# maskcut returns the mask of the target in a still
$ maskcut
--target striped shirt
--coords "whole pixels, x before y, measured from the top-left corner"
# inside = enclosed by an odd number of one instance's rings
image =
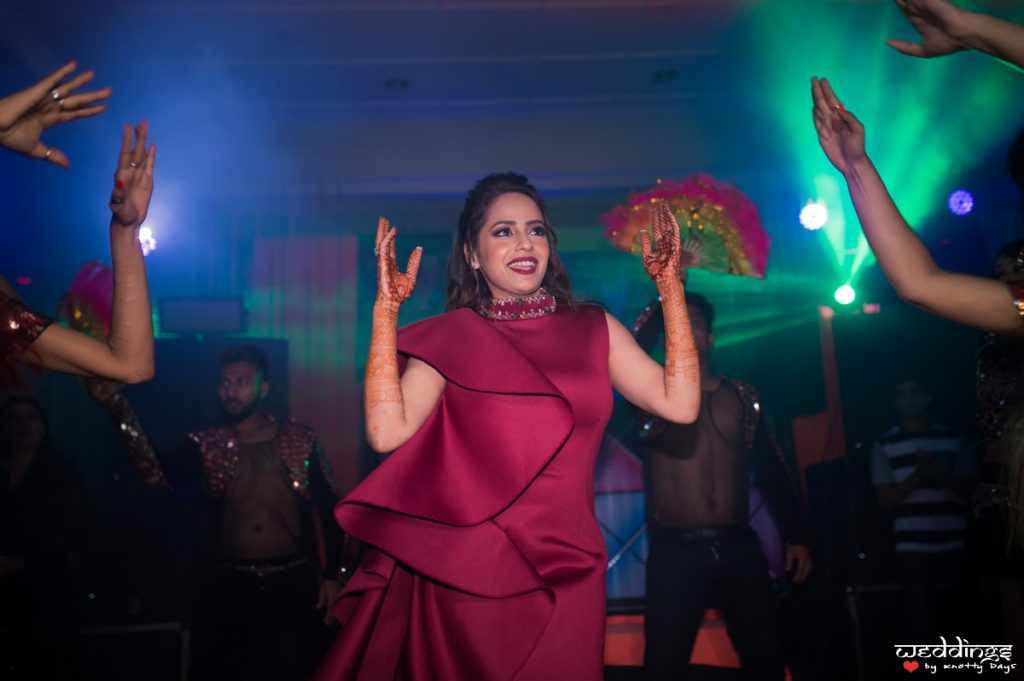
[[[913,490],[894,511],[893,529],[897,552],[938,553],[963,550],[966,524],[966,504],[949,488],[940,484],[925,483]],[[897,426],[883,434],[875,444],[872,453],[872,481],[874,485],[900,484],[917,470],[917,456],[922,453],[933,457],[944,478],[949,481],[959,477],[974,477],[977,469],[974,453],[966,441],[944,426],[932,425],[927,432],[910,434]]]

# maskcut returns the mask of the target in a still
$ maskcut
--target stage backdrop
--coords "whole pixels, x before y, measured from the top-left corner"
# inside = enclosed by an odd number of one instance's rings
[[[347,492],[359,479],[358,461],[362,438],[359,382],[356,375],[356,346],[358,285],[357,238],[353,235],[325,235],[304,238],[276,237],[259,238],[255,241],[250,287],[246,297],[246,306],[250,313],[248,333],[258,336],[286,338],[289,344],[289,395],[290,415],[306,423],[317,431],[332,462],[340,487]]]

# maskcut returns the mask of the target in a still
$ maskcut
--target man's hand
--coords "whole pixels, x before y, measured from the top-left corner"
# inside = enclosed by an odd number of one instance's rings
[[[324,609],[324,614],[323,621],[325,625],[330,625],[335,619],[332,610],[335,602],[341,594],[343,587],[341,583],[332,579],[321,579],[316,609]]]
[[[785,569],[787,574],[792,573],[791,581],[795,585],[800,585],[808,578],[813,570],[813,559],[809,547],[797,544],[786,546],[785,559]]]

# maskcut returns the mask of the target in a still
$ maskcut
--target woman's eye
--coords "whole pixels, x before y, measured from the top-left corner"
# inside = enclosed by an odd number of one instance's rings
[[[494,231],[492,235],[496,237],[500,237],[507,236],[511,234],[511,230],[508,228],[501,228]]]
[[[539,236],[546,236],[547,232],[547,228],[544,226],[537,226],[531,229],[531,234]]]

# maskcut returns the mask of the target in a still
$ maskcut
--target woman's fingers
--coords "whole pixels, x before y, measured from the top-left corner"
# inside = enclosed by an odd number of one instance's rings
[[[151,144],[147,153],[144,168],[144,173],[147,178],[152,179],[154,175],[155,162],[157,149],[155,144]]]
[[[32,157],[42,159],[53,163],[63,168],[70,168],[70,163],[68,158],[63,152],[58,149],[44,145],[42,142],[38,142],[29,155]]]
[[[54,89],[58,89],[60,97],[65,95],[65,90],[58,87],[63,79],[73,72],[77,67],[77,62],[71,61],[56,70],[41,80],[34,86],[30,89],[32,101],[37,102],[50,95]]]
[[[385,259],[389,258],[391,254],[390,247],[394,238],[395,232],[394,228],[389,226],[384,233],[384,234],[378,247],[378,251],[380,256]]]
[[[663,201],[661,205],[664,236],[669,246],[677,250],[681,240],[680,236],[679,227],[674,215],[668,203]]]
[[[117,171],[129,167],[131,151],[132,129],[130,125],[124,125],[122,129],[122,144],[119,153]]]
[[[895,39],[890,39],[886,41],[887,45],[905,55],[922,58],[926,56],[923,45],[907,41]]]
[[[56,121],[61,123],[93,116],[97,115],[106,109],[106,104],[74,110],[72,111],[62,111],[57,114]]]
[[[80,107],[91,105],[98,101],[108,98],[112,92],[111,88],[105,88],[103,89],[63,98],[59,102],[61,111],[67,112],[76,110]]]
[[[823,78],[821,81],[822,90],[829,109],[842,110],[843,108],[842,104],[836,95],[827,79]]]
[[[406,274],[409,284],[409,290],[411,291],[415,286],[416,281],[421,262],[423,251],[422,247],[417,247],[412,252],[407,263]]]
[[[148,122],[142,121],[135,127],[135,145],[132,150],[130,155],[131,159],[129,165],[135,168],[141,167],[145,159],[146,140],[148,135]]]
[[[91,69],[76,76],[66,83],[59,83],[54,86],[53,90],[55,90],[59,96],[56,99],[66,98],[78,88],[94,79],[94,73]]]
[[[393,267],[397,269],[396,244],[396,240],[397,232],[395,227],[391,227],[389,234],[389,238],[387,246],[388,252],[388,258]]]
[[[645,262],[652,256],[652,247],[650,233],[646,230],[641,230],[640,234],[641,250],[642,256]]]

